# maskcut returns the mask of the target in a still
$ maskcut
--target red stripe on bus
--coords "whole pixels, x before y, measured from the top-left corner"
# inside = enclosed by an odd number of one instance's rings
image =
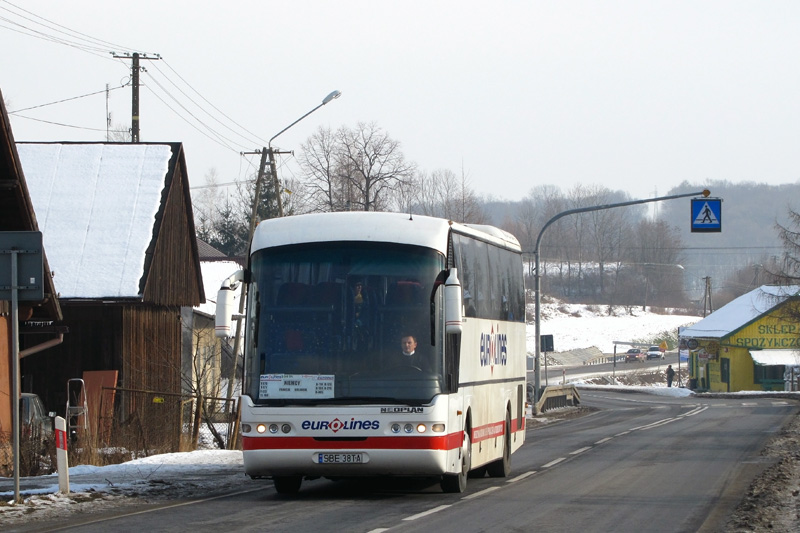
[[[473,443],[479,442],[504,435],[505,429],[505,422],[502,421],[473,428],[471,438]]]
[[[505,431],[505,422],[497,422],[477,427],[472,430],[472,442],[475,443],[504,435]],[[517,418],[511,420],[511,426],[510,431],[513,433],[524,430],[525,423],[524,418],[521,424],[519,424]]]
[[[289,437],[275,436],[253,437],[244,436],[242,442],[243,450],[314,449],[352,449],[356,448],[365,450],[376,449],[395,449],[446,450],[456,449],[461,446],[462,432],[440,436],[414,436],[368,437],[362,440],[322,440],[312,437]]]

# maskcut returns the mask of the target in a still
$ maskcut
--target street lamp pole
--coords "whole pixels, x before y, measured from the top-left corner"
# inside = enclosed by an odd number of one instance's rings
[[[284,217],[281,192],[277,175],[277,168],[275,158],[275,152],[271,146],[272,141],[280,135],[327,103],[342,96],[339,90],[334,90],[325,97],[321,103],[299,118],[269,139],[266,151],[269,158],[270,172],[273,180],[273,184],[276,195],[276,199],[278,210],[278,217]],[[256,191],[261,190],[257,182],[257,184]],[[252,239],[252,232],[249,238]]]
[[[275,160],[275,151],[271,145],[272,141],[321,107],[338,98],[341,96],[341,92],[335,89],[325,97],[321,103],[277,133],[268,140],[268,147],[263,148],[261,152],[261,161],[256,181],[256,188],[253,201],[248,239],[248,247],[252,239],[256,224],[258,204],[260,200],[260,195],[267,162],[269,162],[271,175],[273,180],[273,185],[275,190],[279,216],[283,217],[283,209],[277,174],[277,170]]]
[[[645,199],[572,209],[557,214],[545,223],[538,235],[534,249],[535,270],[534,275],[535,305],[534,315],[535,329],[534,393],[534,410],[536,410],[538,401],[541,395],[541,385],[540,366],[541,348],[540,344],[541,332],[540,314],[541,302],[540,245],[544,233],[548,227],[561,218],[569,215],[634,205],[701,195],[707,198],[711,193],[707,189],[703,191]]]
[[[334,90],[325,97],[321,103],[280,131],[268,140],[268,146],[261,151],[261,158],[252,207],[248,237],[248,246],[246,253],[250,250],[257,221],[258,207],[267,160],[269,158],[270,170],[273,180],[277,201],[279,217],[283,217],[283,210],[275,160],[275,152],[271,146],[271,142],[280,135],[317,110],[331,101],[342,96],[340,91]],[[235,378],[241,336],[242,320],[238,318],[235,332],[233,352],[234,363],[229,378],[229,384],[232,384]],[[244,314],[244,306],[248,283],[243,281],[241,288],[241,293],[239,303],[239,315]],[[232,385],[229,385],[227,395],[228,400],[232,397]]]

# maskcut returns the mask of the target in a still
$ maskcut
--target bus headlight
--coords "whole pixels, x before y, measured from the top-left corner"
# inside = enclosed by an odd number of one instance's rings
[[[424,433],[426,430],[427,429],[425,424],[418,424],[416,428],[418,433]]]
[[[408,423],[404,425],[404,432],[409,434],[413,432],[414,428],[413,424],[409,423]]]
[[[265,424],[258,424],[256,427],[256,429],[257,433],[262,434],[266,432],[266,428],[267,429]]]
[[[244,433],[248,433],[252,431],[252,427],[249,425],[251,424],[243,423],[241,425],[241,432]]]
[[[279,429],[278,424],[272,423],[274,424],[270,424],[269,428],[269,432],[272,434],[277,434]]]
[[[291,428],[290,424],[286,423],[285,423],[281,426],[281,430],[284,434],[288,434],[291,430]]]
[[[394,433],[399,433],[401,429],[401,427],[399,423],[393,423],[391,426],[391,431]]]
[[[432,425],[432,431],[437,433],[441,433],[445,431],[445,424],[439,423]]]

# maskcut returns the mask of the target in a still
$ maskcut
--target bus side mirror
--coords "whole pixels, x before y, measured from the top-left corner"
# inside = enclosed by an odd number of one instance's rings
[[[231,337],[232,317],[235,311],[235,305],[234,300],[236,291],[244,278],[244,271],[239,270],[224,281],[217,295],[215,322],[215,333],[216,337]]]
[[[445,284],[445,329],[447,334],[462,334],[462,294],[460,281],[458,280],[456,268],[451,268]]]

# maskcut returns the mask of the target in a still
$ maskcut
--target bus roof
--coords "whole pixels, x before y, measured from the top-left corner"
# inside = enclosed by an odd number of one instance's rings
[[[457,232],[476,237],[494,244],[519,251],[519,242],[509,233],[491,226],[479,225],[463,225],[444,219],[404,213],[370,212],[338,212],[301,215],[264,220],[258,226],[254,234],[251,252],[259,249],[305,243],[339,241],[359,241],[388,242],[421,246],[437,250],[446,256],[447,236],[451,227]]]

